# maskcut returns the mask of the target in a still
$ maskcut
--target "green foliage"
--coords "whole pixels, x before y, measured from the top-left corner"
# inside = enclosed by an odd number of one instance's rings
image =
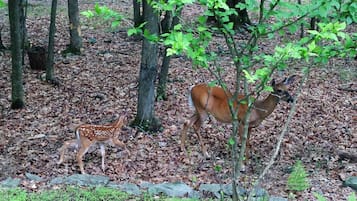
[[[41,201],[64,200],[85,200],[89,201],[104,200],[127,200],[129,196],[125,193],[121,192],[116,189],[102,187],[90,188],[66,187],[66,188],[54,190],[46,190],[38,192],[27,192],[24,190],[16,188],[17,189],[0,189],[0,201],[5,201],[9,200],[14,201],[24,201],[28,200],[37,201]]]
[[[317,200],[320,201],[327,201],[327,199],[322,195],[318,193],[315,192],[313,193]],[[352,193],[347,197],[347,201],[356,201],[357,199],[355,194],[354,192]]]
[[[327,199],[322,195],[318,193],[315,192],[313,193],[317,200],[320,201],[327,201]]]
[[[81,14],[87,18],[92,18],[97,17],[104,20],[104,21],[111,22],[111,27],[114,28],[118,27],[120,24],[123,18],[123,16],[119,13],[111,9],[106,6],[100,6],[97,2],[92,10],[90,10],[82,11]]]
[[[357,198],[355,193],[354,192],[350,194],[347,199],[349,201],[357,201]]]
[[[6,7],[6,3],[2,0],[0,0],[0,8]]]
[[[297,161],[295,165],[294,166],[292,173],[289,175],[287,185],[288,189],[292,191],[303,191],[309,188],[310,185],[309,184],[307,176],[308,176],[307,173],[306,173],[301,161]]]

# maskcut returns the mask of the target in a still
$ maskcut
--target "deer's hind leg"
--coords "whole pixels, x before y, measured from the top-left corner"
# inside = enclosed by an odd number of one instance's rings
[[[84,155],[85,155],[89,148],[93,143],[92,141],[91,141],[87,138],[81,137],[80,142],[81,140],[80,147],[80,148],[78,152],[76,157],[80,170],[82,174],[85,174],[84,168],[84,164],[82,160]]]
[[[199,115],[197,114],[195,114],[191,116],[189,120],[186,120],[183,126],[180,137],[181,145],[181,151],[187,154],[186,147],[185,149],[185,144],[187,136],[187,132],[189,128],[189,127],[193,127],[194,123],[195,125],[198,120],[199,122]]]
[[[196,134],[197,134],[198,138],[202,153],[208,158],[210,157],[210,154],[209,156],[208,151],[203,141],[204,141],[200,133],[200,129],[202,125],[202,124],[206,119],[208,116],[208,114],[204,111],[200,111],[202,112],[198,112],[197,115],[198,117],[194,123],[193,126],[194,129]]]

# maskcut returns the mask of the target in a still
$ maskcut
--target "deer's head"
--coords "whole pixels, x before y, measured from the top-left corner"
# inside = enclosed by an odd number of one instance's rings
[[[284,79],[282,82],[276,84],[274,78],[271,83],[273,90],[272,94],[276,96],[281,100],[283,100],[289,103],[294,101],[294,98],[289,94],[288,90],[288,86],[292,83],[294,82],[296,75],[293,75],[289,77]]]

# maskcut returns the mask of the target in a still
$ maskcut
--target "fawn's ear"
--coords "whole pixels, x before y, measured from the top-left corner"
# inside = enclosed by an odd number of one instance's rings
[[[289,85],[295,81],[296,75],[293,75],[289,77],[284,79],[283,83],[286,85]]]

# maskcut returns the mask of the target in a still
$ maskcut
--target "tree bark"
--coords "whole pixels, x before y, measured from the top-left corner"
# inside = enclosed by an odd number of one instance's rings
[[[229,7],[235,9],[238,14],[238,15],[233,14],[229,16],[230,22],[233,22],[233,28],[235,29],[242,28],[240,27],[247,28],[244,26],[248,25],[250,25],[252,24],[249,18],[249,17],[248,13],[246,9],[242,9],[236,8],[234,7],[239,3],[245,3],[245,0],[227,0],[226,2]],[[217,22],[219,21],[216,19],[216,16],[211,16],[207,19],[210,21]]]
[[[143,15],[141,13],[141,6],[142,4],[140,0],[133,0],[133,11],[134,17],[133,15],[134,19],[134,26],[137,27],[141,24],[143,23]]]
[[[250,21],[248,13],[246,9],[242,9],[236,8],[236,10],[238,13],[238,15],[232,15],[229,17],[231,22],[235,23],[234,24],[234,29],[237,29],[241,27],[245,27],[247,25],[251,25],[251,21]],[[230,8],[235,8],[235,6],[239,3],[245,3],[245,0],[227,0],[227,3]]]
[[[57,1],[58,0],[52,0],[51,13],[51,18],[49,32],[48,54],[47,56],[46,75],[46,80],[49,82],[53,82],[54,80],[54,65],[53,67],[54,59],[54,38],[56,30],[55,23],[56,19]]]
[[[67,50],[67,51],[78,55],[81,53],[82,43],[81,32],[80,28],[79,9],[78,4],[78,0],[68,0],[68,10],[69,22],[70,40],[70,44],[68,49]]]
[[[138,96],[137,113],[136,119],[134,120],[133,124],[140,127],[145,130],[152,131],[154,132],[159,130],[161,126],[158,120],[155,116],[154,110],[155,88],[155,81],[157,76],[158,54],[158,47],[157,42],[150,41],[146,38],[144,38],[142,46],[141,61],[139,80]],[[143,1],[144,9],[144,18],[147,23],[145,26],[145,28],[149,33],[154,35],[158,35],[158,16],[154,9],[146,2],[148,1]]]
[[[19,109],[25,107],[24,96],[23,82],[22,63],[22,46],[23,40],[22,42],[21,19],[21,9],[23,9],[22,4],[23,6],[23,0],[12,0],[8,2],[9,16],[10,25],[11,45],[12,64],[11,81],[12,88],[11,101],[11,109]]]
[[[157,89],[157,98],[155,99],[160,100],[160,99],[164,100],[167,100],[167,96],[166,92],[168,75],[169,70],[169,66],[171,58],[171,56],[167,56],[167,46],[164,51],[163,59],[159,75],[159,81]],[[165,33],[169,32],[174,26],[178,24],[179,20],[178,16],[173,17],[172,18],[173,14],[172,12],[167,12],[164,19],[161,24],[162,26],[162,32]],[[181,11],[181,9],[178,13],[179,13],[180,16]]]

